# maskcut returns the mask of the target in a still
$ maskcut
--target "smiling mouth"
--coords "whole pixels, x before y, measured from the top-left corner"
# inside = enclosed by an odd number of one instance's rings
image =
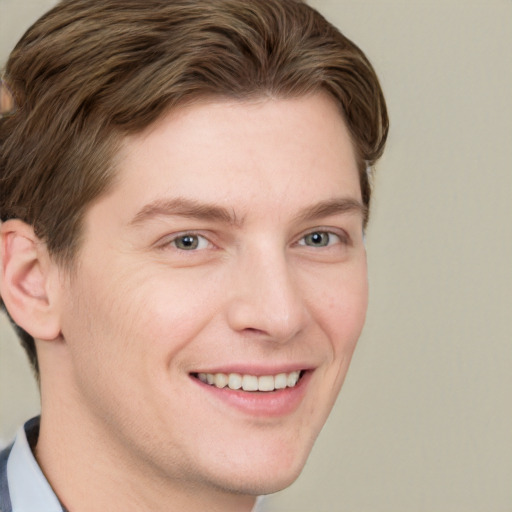
[[[274,375],[268,375],[258,376],[246,374],[231,373],[227,374],[223,373],[194,373],[191,375],[206,384],[220,389],[227,388],[234,390],[249,392],[271,392],[289,388],[294,388],[306,372],[298,370],[288,373],[281,373]]]

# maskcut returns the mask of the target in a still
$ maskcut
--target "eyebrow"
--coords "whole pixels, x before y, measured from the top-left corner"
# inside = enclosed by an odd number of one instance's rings
[[[130,223],[132,225],[138,225],[149,219],[160,216],[178,216],[192,218],[200,220],[219,221],[224,223],[238,225],[240,223],[236,216],[235,212],[220,206],[206,203],[199,202],[195,200],[180,197],[169,199],[158,199],[144,206],[134,217]]]
[[[238,226],[243,225],[243,219],[238,219],[233,209],[232,212],[224,207],[181,197],[169,199],[158,199],[142,207],[131,221],[129,225],[139,225],[152,218],[160,216],[177,216],[202,220],[215,221]],[[368,209],[361,201],[351,198],[333,198],[308,207],[299,213],[296,219],[300,222],[312,221],[321,218],[342,214],[360,214],[365,222],[368,215]]]
[[[369,215],[368,208],[359,200],[349,197],[344,197],[340,198],[336,198],[324,201],[307,208],[298,215],[298,221],[310,221],[331,216],[342,214],[353,214],[360,215],[365,223]]]

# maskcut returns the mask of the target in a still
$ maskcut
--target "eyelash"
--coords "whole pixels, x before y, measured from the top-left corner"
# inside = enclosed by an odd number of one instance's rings
[[[302,236],[297,243],[298,245],[307,247],[320,248],[327,248],[339,244],[347,245],[349,241],[347,235],[343,233],[344,234],[334,232],[327,229],[316,229]],[[305,242],[307,238],[316,235],[327,235],[328,239],[326,245],[315,246],[313,245],[309,245]]]
[[[304,247],[310,247],[320,249],[325,249],[340,244],[345,245],[349,245],[349,237],[344,233],[337,233],[327,229],[316,229],[301,236],[301,237],[295,244]],[[194,232],[184,232],[173,236],[171,239],[167,239],[162,245],[162,248],[171,247],[180,252],[193,252],[207,249],[212,247],[214,245],[205,236]],[[306,238],[314,235],[327,235],[328,239],[326,244],[317,246],[313,245],[308,245],[306,242]],[[178,247],[177,244],[181,239],[183,241],[188,238],[193,240],[187,243],[191,243],[192,247],[186,248]],[[197,244],[193,244],[195,240]]]
[[[203,250],[213,245],[206,237],[200,234],[193,232],[186,232],[173,236],[172,239],[166,241],[163,245],[164,248],[170,246],[179,251],[188,252],[193,252],[199,250]],[[197,240],[197,246],[190,248],[186,249],[178,247],[177,244],[178,241],[187,239],[188,238]]]

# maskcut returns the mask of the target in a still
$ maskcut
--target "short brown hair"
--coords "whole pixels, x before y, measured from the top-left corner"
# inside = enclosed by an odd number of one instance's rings
[[[171,109],[200,97],[215,96],[244,99],[266,95],[281,98],[300,96],[323,90],[334,96],[349,129],[357,156],[363,202],[369,207],[371,193],[367,170],[382,154],[388,130],[388,120],[384,98],[376,74],[363,52],[313,9],[299,0],[64,0],[35,23],[25,34],[12,52],[5,69],[4,80],[13,96],[15,109],[11,115],[0,118],[0,220],[18,218],[33,226],[36,233],[59,263],[70,265],[80,245],[81,224],[86,208],[111,186],[116,175],[114,157],[123,137],[143,130]],[[33,338],[19,329],[25,347],[37,373],[37,360]]]

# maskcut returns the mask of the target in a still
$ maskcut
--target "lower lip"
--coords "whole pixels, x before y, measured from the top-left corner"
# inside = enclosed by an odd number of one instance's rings
[[[303,399],[312,374],[312,371],[305,371],[296,385],[292,388],[287,388],[270,392],[246,392],[239,390],[233,390],[227,387],[221,388],[204,383],[191,375],[191,379],[206,392],[211,394],[211,396],[246,414],[264,417],[275,417],[284,416],[293,413],[299,406]]]

